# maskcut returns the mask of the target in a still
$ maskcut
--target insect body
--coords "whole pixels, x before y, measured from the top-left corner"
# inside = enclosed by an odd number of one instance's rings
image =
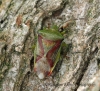
[[[39,30],[38,33],[36,46],[34,52],[34,69],[38,77],[41,79],[45,78],[45,77],[50,75],[55,67],[57,62],[59,61],[60,53],[61,49],[61,45],[64,38],[62,34],[55,28],[49,28],[47,29]]]

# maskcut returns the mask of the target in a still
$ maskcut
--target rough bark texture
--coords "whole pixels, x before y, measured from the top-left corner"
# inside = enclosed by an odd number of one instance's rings
[[[0,0],[0,91],[100,91],[100,0]],[[68,37],[63,40],[68,44],[68,50],[65,57],[64,56],[61,62],[61,63],[57,65],[55,70],[51,77],[46,78],[48,79],[41,80],[35,75],[33,71],[30,70],[30,65],[32,68],[33,64],[33,54],[32,45],[35,44],[34,39],[36,35],[38,30],[49,24],[55,24],[58,26],[60,26],[70,19],[74,21],[74,24],[70,26],[66,30],[67,32],[66,35]],[[65,50],[67,49],[63,49],[61,50]],[[59,68],[59,70],[56,69]]]

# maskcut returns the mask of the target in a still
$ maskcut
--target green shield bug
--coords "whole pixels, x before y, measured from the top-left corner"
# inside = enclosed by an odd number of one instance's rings
[[[34,51],[34,70],[39,78],[42,79],[43,79],[48,76],[51,75],[51,74],[55,67],[58,61],[59,61],[61,49],[62,43],[64,39],[64,37],[60,31],[59,31],[57,27],[53,27],[49,28],[46,28],[42,30],[39,30],[38,32],[36,45]],[[64,28],[65,28],[65,24],[64,26],[61,27]],[[67,27],[67,22],[66,25]]]

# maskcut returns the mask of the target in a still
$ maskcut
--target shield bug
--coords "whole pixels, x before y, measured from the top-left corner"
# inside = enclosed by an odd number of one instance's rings
[[[58,61],[59,61],[61,49],[62,43],[64,39],[64,37],[61,32],[60,32],[58,27],[53,27],[49,28],[46,28],[42,30],[39,30],[38,32],[36,45],[34,51],[34,70],[39,78],[42,79],[43,79],[48,76],[51,75],[51,74],[55,67]],[[64,26],[65,28],[65,25]]]

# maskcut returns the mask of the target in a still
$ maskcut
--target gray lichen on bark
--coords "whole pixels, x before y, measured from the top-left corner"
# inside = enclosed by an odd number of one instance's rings
[[[100,1],[98,0],[45,0],[0,0],[0,91],[54,91],[89,91],[87,90],[94,91],[99,91],[100,87],[99,88],[100,68]],[[62,63],[58,72],[54,71],[55,74],[51,74],[53,75],[44,80],[39,80],[32,70],[32,73],[30,69],[30,64],[32,67],[33,53],[32,46],[35,42],[34,41],[36,34],[37,36],[37,31],[45,26],[47,26],[48,23],[52,24],[53,23],[59,26],[59,27],[63,24],[69,20],[73,20],[74,24],[67,29],[66,28],[67,33],[67,37],[63,40],[69,45],[69,49],[67,53],[66,52],[67,59],[65,56],[63,59]],[[59,62],[58,65],[56,66],[59,66]],[[90,89],[93,88],[92,90]]]

